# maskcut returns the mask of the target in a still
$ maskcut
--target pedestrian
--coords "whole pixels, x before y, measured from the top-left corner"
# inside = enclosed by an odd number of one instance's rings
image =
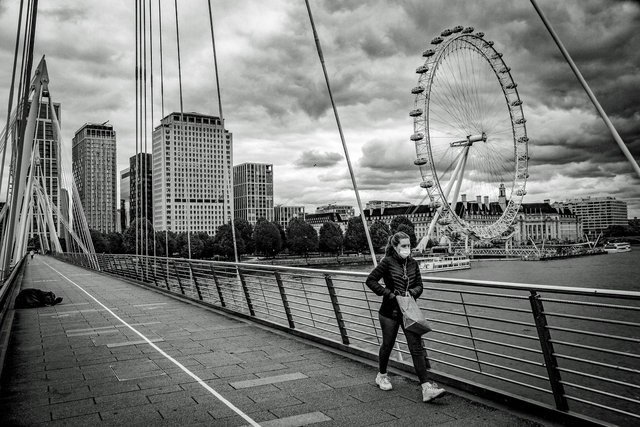
[[[31,249],[30,254],[31,259],[33,259],[34,255],[34,250],[32,250]]]
[[[423,291],[422,281],[418,263],[410,255],[410,238],[405,232],[398,232],[389,238],[385,251],[385,255],[377,266],[371,272],[366,280],[366,284],[376,295],[384,297],[379,310],[379,320],[382,333],[382,342],[379,352],[379,371],[376,377],[376,384],[383,390],[391,390],[392,386],[387,371],[388,362],[395,343],[399,328],[402,327],[413,362],[414,368],[420,382],[422,389],[423,402],[428,402],[443,395],[445,391],[436,384],[428,380],[426,354],[420,334],[405,331],[399,306],[396,299],[396,295],[404,295],[405,291],[415,299],[419,298]],[[382,278],[384,286],[379,283]]]

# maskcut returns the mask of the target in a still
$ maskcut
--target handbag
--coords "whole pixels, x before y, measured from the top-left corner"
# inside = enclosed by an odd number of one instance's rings
[[[404,296],[400,295],[396,295],[396,299],[403,316],[403,326],[405,331],[409,331],[418,335],[422,335],[431,331],[431,329],[415,299],[408,293],[409,282],[406,270],[406,264],[403,266],[404,272],[403,279],[407,280],[407,285]]]
[[[403,325],[405,330],[420,335],[430,332],[432,330],[428,324],[419,306],[412,296],[406,294],[406,296],[396,296],[397,301],[403,316]]]

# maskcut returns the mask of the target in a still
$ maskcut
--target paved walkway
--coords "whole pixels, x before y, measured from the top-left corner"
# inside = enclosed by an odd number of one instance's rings
[[[116,279],[69,265],[48,257],[35,256],[28,266],[21,286],[51,290],[64,298],[63,303],[54,307],[16,310],[12,337],[0,391],[0,425],[134,425],[299,426],[305,425],[332,426],[538,426],[537,422],[519,417],[508,411],[472,401],[455,391],[434,403],[423,404],[417,382],[404,376],[392,375],[394,390],[387,392],[379,390],[374,383],[375,367],[320,348],[305,341]]]

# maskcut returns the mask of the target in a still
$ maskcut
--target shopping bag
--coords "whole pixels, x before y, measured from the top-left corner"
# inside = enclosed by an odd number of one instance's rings
[[[409,331],[417,334],[422,335],[432,330],[428,324],[423,314],[416,301],[411,296],[407,295],[408,296],[396,296],[397,301],[403,316],[403,324],[405,331]]]

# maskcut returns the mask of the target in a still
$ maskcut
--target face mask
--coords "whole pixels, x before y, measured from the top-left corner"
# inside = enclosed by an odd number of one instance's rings
[[[405,258],[407,258],[410,254],[410,249],[408,248],[401,248],[397,250],[397,251],[400,257],[404,259]]]

